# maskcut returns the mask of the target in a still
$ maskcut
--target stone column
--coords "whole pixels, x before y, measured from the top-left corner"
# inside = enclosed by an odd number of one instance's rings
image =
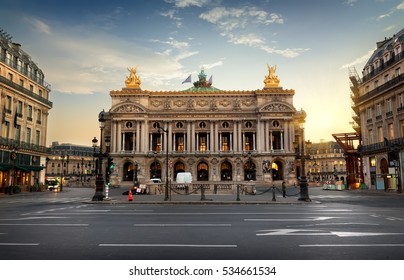
[[[186,152],[190,152],[191,150],[191,127],[192,125],[190,121],[188,121],[187,124],[186,142],[186,143],[183,144],[186,144],[186,148],[185,146],[184,149]],[[185,138],[184,141],[185,142]]]
[[[141,129],[140,131],[141,122],[137,121],[136,124],[137,125],[136,132],[136,146],[135,144],[136,152],[138,152],[139,154],[140,150],[140,137]]]

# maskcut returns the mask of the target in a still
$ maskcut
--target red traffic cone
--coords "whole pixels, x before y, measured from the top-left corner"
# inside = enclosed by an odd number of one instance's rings
[[[130,187],[128,194],[128,201],[133,201],[132,189]]]

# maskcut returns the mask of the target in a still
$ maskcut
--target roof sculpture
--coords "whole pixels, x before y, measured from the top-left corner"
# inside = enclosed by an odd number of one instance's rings
[[[225,94],[231,94],[240,93],[245,94],[252,93],[259,94],[263,93],[265,94],[269,93],[274,94],[293,94],[296,92],[292,89],[283,89],[283,87],[279,86],[280,80],[275,73],[278,66],[271,66],[267,63],[268,75],[265,76],[264,82],[264,86],[262,89],[250,90],[222,90],[212,86],[212,74],[208,80],[204,69],[202,68],[198,76],[198,81],[193,82],[193,86],[187,89],[183,90],[158,91],[142,90],[140,87],[141,82],[139,77],[137,74],[137,66],[135,67],[127,68],[130,74],[125,81],[126,87],[120,91],[112,90],[111,94],[129,93],[162,94],[170,94],[177,93],[175,94],[199,93],[204,94],[202,93],[212,94],[216,93]],[[191,83],[191,75],[183,82],[184,83]]]
[[[140,89],[140,86],[141,82],[139,77],[136,72],[137,66],[136,67],[128,68],[128,70],[130,73],[129,77],[126,78],[125,83],[127,88],[135,88]]]
[[[278,87],[280,82],[280,80],[275,73],[276,69],[276,65],[274,66],[270,66],[267,64],[269,74],[266,77],[265,75],[264,85],[265,83],[265,88],[274,87]]]

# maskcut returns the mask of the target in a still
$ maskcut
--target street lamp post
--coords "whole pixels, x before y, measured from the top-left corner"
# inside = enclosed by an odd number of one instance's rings
[[[158,127],[158,131],[160,132],[164,132],[166,136],[165,138],[166,146],[166,173],[165,190],[165,195],[164,199],[165,201],[169,200],[168,191],[168,172],[169,168],[168,153],[168,130],[160,127],[159,125]]]
[[[137,187],[139,185],[138,182],[138,169],[139,165],[138,162],[135,162],[134,177],[134,183]]]
[[[102,164],[103,158],[104,156],[102,152],[102,148],[103,130],[105,126],[105,115],[104,109],[99,115],[100,138],[100,145],[99,152],[97,155],[95,152],[94,156],[98,157],[98,168],[96,178],[96,188],[95,193],[92,199],[92,201],[102,201],[103,199],[103,194],[104,182],[102,168]],[[93,142],[93,146],[97,144],[98,140],[94,137],[95,138],[91,141]]]
[[[153,174],[153,178],[156,178],[157,168],[156,163],[157,165],[157,163],[156,159],[157,155],[156,151],[153,152],[154,156],[154,163]]]
[[[81,161],[81,179],[80,177],[81,184],[83,182],[83,178],[84,168],[84,158],[82,158]]]
[[[303,201],[310,202],[311,200],[309,197],[308,188],[308,184],[305,169],[305,161],[306,159],[310,159],[310,156],[305,154],[305,148],[306,146],[309,150],[311,146],[311,141],[309,141],[305,142],[304,135],[304,129],[302,126],[301,130],[301,134],[300,143],[299,142],[295,142],[295,147],[299,152],[296,158],[300,158],[301,160],[301,165],[300,186],[300,195],[298,199],[299,201]],[[300,144],[300,149],[299,147]]]
[[[254,174],[253,170],[254,171],[252,167],[252,162],[251,155],[252,157],[251,151],[248,151],[247,155],[248,159],[248,167],[246,171],[246,174],[245,179],[249,180],[247,181],[253,180],[255,179],[253,175],[254,175]],[[245,167],[247,167],[246,165]]]
[[[64,161],[65,155],[62,153],[60,157],[61,159],[61,172],[60,191],[63,191],[63,183],[64,167]]]
[[[15,181],[15,161],[17,158],[17,154],[16,150],[17,150],[16,146],[13,146],[11,151],[10,154],[10,158],[12,162],[12,178],[11,185],[9,189],[9,195],[11,195],[13,194],[13,190]]]

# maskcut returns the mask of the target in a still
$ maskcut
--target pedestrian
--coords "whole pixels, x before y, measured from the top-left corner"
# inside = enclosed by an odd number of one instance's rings
[[[286,184],[284,180],[282,183],[282,189],[283,197],[286,197]]]

